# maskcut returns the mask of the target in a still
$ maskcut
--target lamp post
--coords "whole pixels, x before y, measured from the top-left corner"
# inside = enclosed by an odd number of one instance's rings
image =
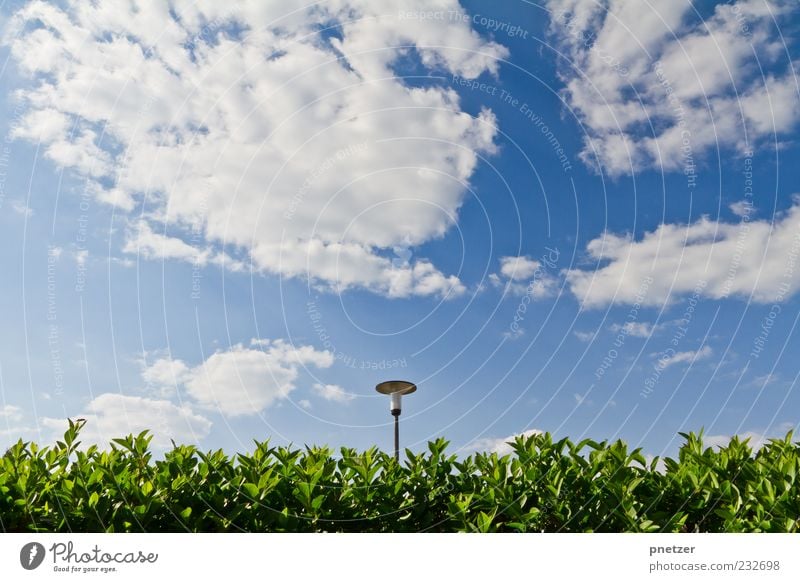
[[[393,380],[395,381],[386,381],[379,384],[376,387],[377,392],[390,396],[390,409],[391,413],[394,418],[394,441],[395,459],[399,461],[399,417],[401,413],[401,404],[402,396],[415,392],[417,388],[415,384],[407,381]]]

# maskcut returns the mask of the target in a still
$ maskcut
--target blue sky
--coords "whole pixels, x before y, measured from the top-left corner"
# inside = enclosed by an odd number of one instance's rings
[[[442,435],[462,450],[500,450],[511,435],[537,430],[573,437],[622,438],[652,454],[674,454],[678,432],[703,429],[717,444],[738,433],[759,442],[797,427],[800,218],[796,132],[800,109],[796,74],[798,13],[790,1],[676,2],[654,9],[644,3],[584,0],[489,3],[335,0],[300,9],[289,1],[233,8],[202,2],[135,10],[49,2],[12,3],[3,10],[2,133],[0,156],[0,291],[4,330],[0,356],[0,445],[22,438],[52,442],[69,418],[86,417],[85,440],[94,443],[149,427],[159,448],[174,440],[247,451],[253,439],[361,447],[390,445],[388,401],[374,392],[375,383],[396,377],[416,381],[421,389],[404,403],[402,438],[411,449]]]

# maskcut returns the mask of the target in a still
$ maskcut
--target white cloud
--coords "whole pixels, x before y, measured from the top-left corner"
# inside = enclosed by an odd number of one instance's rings
[[[496,453],[501,456],[511,454],[513,450],[510,443],[513,443],[514,439],[519,436],[526,437],[541,434],[545,431],[534,429],[523,431],[523,432],[500,438],[492,438],[490,437],[478,439],[474,441],[465,447],[467,451],[476,451],[492,453]]]
[[[495,117],[488,109],[473,117],[461,110],[457,92],[443,85],[413,86],[394,73],[398,61],[417,55],[426,71],[472,78],[497,71],[498,59],[508,55],[506,48],[482,38],[462,18],[446,22],[399,18],[399,12],[430,7],[421,0],[376,3],[365,0],[334,0],[301,8],[288,0],[254,3],[187,2],[123,6],[100,3],[55,4],[34,0],[11,16],[4,37],[13,57],[32,84],[16,93],[27,109],[14,136],[42,144],[46,157],[88,179],[97,198],[145,221],[130,228],[126,252],[139,250],[144,257],[208,262],[230,248],[250,255],[256,269],[289,277],[308,277],[336,290],[359,287],[397,298],[413,295],[454,296],[466,291],[461,282],[421,257],[406,265],[394,265],[384,252],[401,245],[417,246],[441,237],[453,226],[480,155],[494,153]],[[193,229],[202,235],[201,249],[181,235]],[[441,0],[436,10],[460,10],[457,0]],[[171,236],[154,233],[156,223],[167,226]],[[320,34],[322,27],[338,31],[335,36]]]
[[[334,362],[333,355],[327,351],[319,351],[310,346],[295,347],[281,340],[255,340],[250,348],[238,344],[225,351],[219,351],[208,357],[204,363],[192,368],[182,361],[164,358],[157,361],[143,372],[144,378],[151,382],[161,382],[167,385],[181,384],[185,389],[187,394],[203,408],[217,410],[226,416],[235,416],[255,414],[284,399],[295,389],[300,367],[329,368]]]
[[[108,445],[111,439],[139,433],[144,430],[149,430],[153,436],[152,445],[157,448],[167,448],[171,446],[170,438],[179,443],[189,443],[196,442],[207,436],[212,425],[211,421],[193,412],[188,404],[176,405],[166,400],[158,400],[112,393],[104,393],[93,399],[80,414],[75,415],[72,419],[83,418],[86,422],[80,433],[80,439],[83,445],[97,444],[102,447]],[[40,424],[52,432],[52,439],[59,438],[67,428],[68,424],[66,419],[44,417]]]
[[[3,428],[0,428],[0,448],[4,451],[15,443],[20,439],[27,440],[37,438],[38,432],[34,427],[26,426],[7,426]]]
[[[782,381],[780,374],[776,373],[769,373],[757,376],[750,382],[750,386],[762,389],[766,387],[777,383]]]
[[[689,2],[632,2],[625,0],[549,0],[548,4],[553,13],[550,29],[560,49],[568,56],[560,67],[565,99],[588,132],[581,158],[593,165],[597,162],[611,175],[625,174],[650,167],[693,172],[698,159],[715,147],[729,147],[742,152],[777,134],[790,135],[800,117],[795,80],[776,26],[791,18],[794,8],[792,0],[747,0],[717,4],[711,17],[701,20]],[[762,70],[768,67],[776,72],[762,77]]]
[[[136,225],[135,234],[129,235],[123,250],[128,253],[141,254],[144,258],[171,259],[177,259],[184,260],[204,266],[208,260],[208,251],[195,248],[178,238],[170,237],[153,231],[150,225],[146,221],[141,221]]]
[[[34,210],[25,204],[19,201],[12,201],[11,206],[12,210],[18,214],[27,218],[28,218],[34,215]]]
[[[4,405],[0,407],[0,418],[5,422],[16,422],[22,420],[22,412],[20,408],[16,406],[10,405]]]
[[[593,340],[596,336],[596,332],[586,332],[575,330],[573,333],[577,339],[583,342],[589,342]]]
[[[553,296],[559,286],[556,277],[548,273],[542,263],[527,256],[505,256],[500,258],[500,274],[493,273],[489,275],[489,281],[493,286],[502,288],[511,296],[522,296],[527,295],[535,300]]]
[[[612,332],[617,333],[621,332],[629,336],[645,338],[650,337],[656,329],[653,325],[647,322],[635,322],[629,321],[621,325],[616,323],[611,325],[610,328]]]
[[[222,265],[232,271],[242,271],[245,267],[241,262],[233,259],[224,253],[215,252],[208,248],[200,249],[192,246],[181,239],[154,232],[150,224],[143,220],[137,223],[130,231],[122,252],[139,255],[147,259],[167,260],[172,259],[185,261],[201,267],[210,264]]]
[[[274,257],[261,256],[264,261],[280,262],[281,274],[299,277],[312,272],[317,279],[327,281],[339,292],[355,287],[364,286],[393,298],[415,295],[439,295],[445,297],[453,297],[465,293],[465,287],[456,276],[445,276],[428,261],[421,259],[410,265],[399,265],[387,258],[374,255],[372,250],[360,244],[340,243],[327,244],[318,240],[312,240],[302,244],[288,243],[276,249],[259,248],[253,251],[257,263],[262,252],[274,253]]]
[[[729,207],[732,212],[737,216],[741,218],[748,217],[753,213],[753,205],[751,201],[746,200],[742,200],[730,204]]]
[[[693,363],[696,361],[709,358],[713,353],[712,347],[704,346],[698,350],[678,352],[671,351],[663,353],[659,358],[657,366],[661,369],[665,369],[671,366],[681,363]]]
[[[520,280],[526,280],[532,277],[536,270],[540,265],[539,261],[534,260],[527,256],[519,256],[517,257],[508,256],[500,258],[501,267],[500,271],[502,275],[511,280],[517,281]]]
[[[189,367],[182,361],[169,358],[162,358],[155,361],[152,365],[145,367],[142,373],[142,377],[148,383],[160,387],[178,386],[188,380],[192,376]]]
[[[313,387],[314,393],[326,400],[341,403],[350,401],[354,399],[355,395],[346,391],[338,385],[314,383]]]
[[[756,220],[737,223],[713,222],[706,217],[690,225],[662,224],[655,231],[647,233],[638,241],[630,237],[607,233],[591,241],[587,246],[588,255],[603,265],[593,270],[570,270],[565,274],[571,290],[585,307],[598,307],[614,302],[633,304],[658,305],[671,302],[684,295],[693,293],[716,299],[737,296],[763,303],[782,303],[800,289],[800,203],[796,202],[787,212],[777,215],[774,221]]]

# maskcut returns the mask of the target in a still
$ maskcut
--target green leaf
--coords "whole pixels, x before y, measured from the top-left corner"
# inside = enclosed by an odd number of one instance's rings
[[[259,491],[259,487],[252,483],[243,483],[242,487],[248,496],[254,500],[260,498]]]

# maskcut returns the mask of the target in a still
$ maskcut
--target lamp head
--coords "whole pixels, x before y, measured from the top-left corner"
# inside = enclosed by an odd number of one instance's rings
[[[405,381],[394,380],[383,382],[377,385],[376,389],[379,393],[391,396],[390,407],[391,413],[396,416],[400,415],[401,409],[401,399],[403,395],[410,394],[416,391],[417,388],[415,384]]]

